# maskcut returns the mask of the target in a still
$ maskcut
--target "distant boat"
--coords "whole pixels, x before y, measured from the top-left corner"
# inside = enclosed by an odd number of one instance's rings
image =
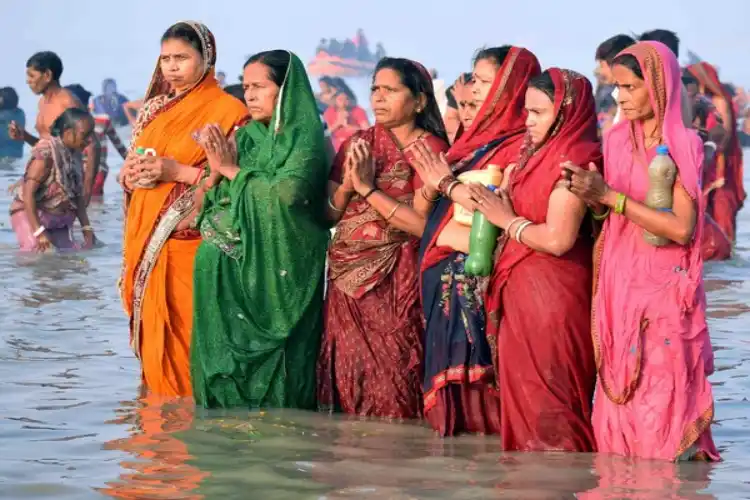
[[[364,33],[360,28],[353,39],[348,38],[342,42],[336,39],[321,39],[316,51],[316,57],[308,63],[307,69],[311,75],[319,77],[323,76],[356,78],[370,76],[381,58],[385,57],[385,51],[382,44],[378,43],[374,54],[370,50]]]

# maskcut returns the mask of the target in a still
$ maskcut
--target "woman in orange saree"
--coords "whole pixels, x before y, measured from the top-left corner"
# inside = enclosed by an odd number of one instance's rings
[[[120,289],[125,309],[130,319],[131,344],[142,365],[143,388],[153,393],[170,396],[191,396],[189,357],[193,311],[193,262],[200,240],[200,232],[191,226],[200,201],[193,196],[193,187],[200,183],[206,172],[204,152],[194,138],[194,134],[208,124],[217,124],[227,135],[246,118],[248,112],[239,101],[221,89],[214,75],[216,48],[214,37],[204,25],[193,22],[180,22],[171,27],[162,38],[161,55],[133,132],[130,154],[124,165],[121,181],[128,192],[123,248],[124,255]],[[134,154],[139,148],[154,150],[154,157]]]

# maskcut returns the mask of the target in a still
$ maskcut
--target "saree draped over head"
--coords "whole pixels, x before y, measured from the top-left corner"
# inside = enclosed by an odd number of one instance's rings
[[[718,225],[724,231],[731,242],[736,240],[736,215],[742,207],[746,198],[744,186],[743,153],[739,140],[737,121],[732,95],[725,89],[719,78],[715,67],[705,62],[701,62],[687,67],[690,73],[697,79],[701,87],[726,101],[730,117],[729,123],[724,124],[727,129],[728,140],[723,149],[717,152],[717,170],[722,173],[725,180],[724,186],[713,190],[707,202],[707,210]]]
[[[175,232],[176,226],[193,210],[192,193],[188,185],[172,182],[162,182],[152,189],[137,189],[129,196],[124,233],[123,266],[120,287],[124,307],[130,319],[131,343],[137,357],[141,360],[143,381],[148,390],[164,395],[185,396],[191,394],[189,375],[189,352],[192,322],[192,288],[193,262],[200,240],[199,232],[190,229]],[[188,22],[202,40],[204,68],[204,77],[190,89],[174,97],[158,63],[135,126],[130,147],[131,154],[138,147],[153,148],[159,157],[170,158],[183,165],[200,167],[205,161],[205,154],[191,135],[209,123],[215,123],[227,134],[246,117],[247,111],[240,101],[221,90],[214,76],[216,47],[213,35],[200,23]]]
[[[500,402],[492,388],[495,379],[490,347],[485,334],[484,290],[487,281],[467,277],[463,270],[466,255],[447,247],[436,246],[437,238],[453,216],[453,201],[442,197],[436,204],[427,222],[420,249],[421,295],[426,328],[425,339],[424,412],[428,421],[442,436],[465,432],[498,433],[500,429]],[[524,103],[528,82],[540,73],[540,66],[535,56],[526,49],[513,47],[500,67],[487,97],[472,125],[449,150],[448,157],[456,174],[480,168],[491,162],[503,168],[518,159],[524,135],[526,117]]]
[[[233,180],[225,179],[206,196],[198,224],[205,239],[199,248],[195,266],[195,310],[191,369],[196,403],[208,407],[285,407],[315,409],[315,366],[322,328],[325,256],[329,233],[324,218],[326,185],[329,169],[324,142],[323,130],[314,96],[303,64],[296,55],[290,53],[290,60],[270,126],[253,121],[236,132],[239,171]]]
[[[319,405],[321,409],[342,411],[349,414],[387,418],[418,418],[422,416],[422,394],[421,385],[423,346],[423,328],[419,303],[417,258],[419,239],[390,225],[362,196],[354,195],[337,226],[333,242],[329,250],[329,287],[326,302],[325,331],[317,369]],[[420,141],[436,152],[444,152],[448,148],[446,141],[427,133],[403,149],[398,146],[390,131],[379,125],[355,134],[353,139],[364,140],[370,145],[376,168],[376,186],[388,196],[406,205],[411,205],[422,183],[411,164],[413,160],[413,145]],[[349,140],[336,156],[330,179],[338,184],[343,181],[345,157],[350,146]]]
[[[670,460],[689,457],[699,452],[716,460],[718,453],[711,437],[710,426],[714,416],[712,389],[707,377],[714,371],[713,355],[705,317],[706,299],[703,285],[701,247],[705,205],[701,187],[703,145],[696,132],[685,127],[680,104],[680,70],[676,58],[666,46],[657,42],[642,42],[624,51],[635,56],[641,66],[662,137],[678,169],[678,182],[694,201],[697,214],[692,240],[684,246],[673,243],[663,247],[655,247],[644,241],[642,229],[624,216],[612,213],[604,225],[595,253],[595,291],[592,319],[593,339],[599,376],[593,414],[594,431],[600,452]],[[656,149],[644,150],[642,123],[625,121],[611,128],[605,142],[605,180],[611,188],[639,201],[644,201],[649,185],[647,166]]]
[[[44,178],[36,179],[39,183],[35,196],[37,214],[41,223],[46,229],[45,233],[54,247],[58,249],[71,249],[75,247],[71,234],[71,230],[76,217],[76,200],[82,193],[83,166],[81,154],[68,149],[59,137],[41,138],[33,148],[27,166],[27,172],[33,161],[42,161],[49,166]],[[25,212],[22,188],[19,186],[10,210],[12,227],[17,237],[21,250],[26,251],[37,249],[37,241]],[[24,174],[25,180],[28,174]]]
[[[595,449],[590,417],[596,375],[590,326],[593,243],[589,221],[585,219],[574,246],[561,257],[535,250],[510,238],[504,239],[490,279],[485,304],[487,319],[487,339],[491,348],[495,374],[495,386],[502,404],[500,433],[504,449],[531,451],[557,450],[587,452]],[[552,68],[548,71],[555,87],[553,103],[556,118],[546,141],[536,149],[527,141],[517,167],[511,174],[508,188],[516,214],[536,224],[546,224],[549,201],[553,191],[560,188],[560,163],[568,161],[587,169],[591,162],[601,168],[602,158],[592,86],[586,78],[572,71]]]

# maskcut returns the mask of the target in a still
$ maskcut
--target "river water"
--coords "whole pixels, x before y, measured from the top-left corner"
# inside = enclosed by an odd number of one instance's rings
[[[395,424],[292,411],[246,412],[198,412],[186,401],[139,400],[139,368],[128,346],[127,325],[115,287],[120,261],[122,212],[121,197],[112,174],[107,182],[105,202],[90,207],[90,216],[104,247],[85,254],[22,256],[15,251],[15,240],[7,219],[7,186],[21,175],[22,165],[0,165],[0,362],[0,499],[78,499],[99,498],[158,499],[516,499],[721,499],[750,498],[750,214],[741,215],[737,256],[731,262],[706,265],[710,318],[717,368],[714,378],[717,422],[714,435],[725,460],[717,465],[636,461],[594,455],[502,453],[493,437],[465,437],[441,440],[420,424]]]

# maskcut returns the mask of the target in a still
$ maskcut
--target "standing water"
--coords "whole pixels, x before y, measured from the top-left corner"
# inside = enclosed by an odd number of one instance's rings
[[[717,423],[713,431],[725,461],[716,465],[627,460],[605,456],[553,453],[501,453],[496,438],[473,436],[442,440],[418,423],[387,423],[296,411],[220,412],[196,411],[189,401],[139,400],[139,367],[128,346],[127,325],[115,286],[120,266],[122,213],[121,196],[113,171],[107,181],[105,202],[90,207],[90,219],[105,247],[87,253],[62,255],[18,255],[7,215],[10,198],[5,189],[22,174],[23,165],[0,165],[0,417],[0,499],[80,499],[112,497],[134,499],[494,499],[498,498],[675,499],[750,498],[750,256],[750,214],[740,214],[737,255],[733,261],[706,265],[711,328],[716,357],[715,391]]]

